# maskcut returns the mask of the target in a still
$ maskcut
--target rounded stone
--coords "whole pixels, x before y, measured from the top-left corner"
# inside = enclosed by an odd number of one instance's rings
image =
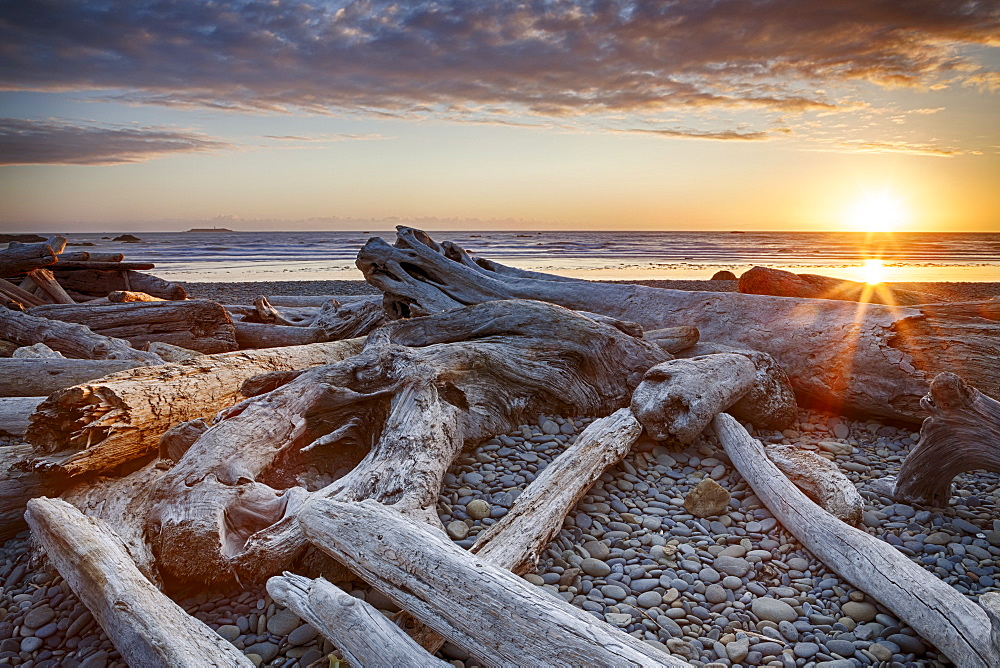
[[[307,644],[316,638],[319,632],[313,627],[307,623],[304,623],[291,632],[288,636],[288,643],[295,646]]]
[[[742,577],[748,573],[751,567],[750,562],[740,557],[721,555],[714,560],[713,566],[716,570],[735,577]]]
[[[604,562],[594,558],[586,558],[581,561],[580,568],[587,574],[594,577],[605,577],[611,573],[611,569],[609,565]]]
[[[470,517],[476,520],[481,520],[490,516],[491,512],[490,504],[481,499],[475,499],[466,506],[466,511]]]
[[[659,592],[653,591],[648,591],[639,595],[636,600],[639,606],[645,608],[651,608],[659,605],[662,601],[662,596]]]
[[[740,663],[746,658],[749,653],[749,639],[745,638],[728,643],[725,647],[729,659],[734,663]]]
[[[551,420],[547,420],[541,424],[541,429],[544,434],[551,435],[555,435],[560,433],[560,429],[559,425],[555,422]]]
[[[887,640],[898,645],[903,653],[923,654],[926,650],[922,642],[919,638],[901,633],[897,633],[888,636]]]
[[[469,535],[469,526],[464,522],[459,520],[455,520],[448,523],[446,527],[446,530],[449,536],[453,540],[463,540]]]
[[[876,607],[870,603],[866,602],[849,601],[841,606],[842,613],[857,622],[862,623],[873,621],[878,613]]]
[[[223,625],[218,628],[216,632],[224,639],[230,642],[235,641],[241,634],[240,629],[235,625]]]
[[[698,573],[698,577],[701,581],[709,583],[718,583],[721,579],[721,575],[714,569],[706,567],[701,569]]]
[[[853,656],[855,649],[854,643],[845,640],[835,639],[826,641],[825,645],[828,650],[842,657],[849,658]]]
[[[268,618],[266,626],[268,632],[280,636],[286,636],[302,623],[301,619],[293,612],[287,609],[281,609],[269,618]]]
[[[711,478],[707,478],[699,482],[686,496],[684,500],[684,508],[691,514],[697,517],[706,517],[717,516],[728,508],[730,493]]]
[[[783,601],[771,598],[761,597],[753,600],[751,607],[752,613],[762,620],[768,620],[777,623],[784,621],[793,621],[797,619],[797,615],[793,607]]]
[[[624,600],[628,594],[626,590],[620,586],[616,585],[605,585],[600,588],[602,593],[605,597],[620,601]]]
[[[598,560],[604,560],[610,557],[610,548],[604,541],[587,541],[582,546],[591,557]]]
[[[796,656],[801,658],[808,659],[814,657],[819,651],[819,645],[811,642],[801,642],[794,645],[793,650]]]
[[[870,653],[877,659],[880,661],[887,662],[892,660],[893,654],[892,650],[885,646],[878,643],[874,643],[867,648]]]
[[[56,615],[55,611],[48,605],[43,605],[31,609],[25,616],[22,625],[30,629],[35,629],[43,626],[53,620]]]
[[[22,639],[20,645],[20,651],[29,653],[38,650],[44,642],[42,638],[31,636]]]
[[[271,661],[278,653],[278,647],[276,644],[268,642],[262,642],[260,643],[256,643],[246,647],[244,651],[246,655],[255,654],[259,656],[263,662]]]
[[[713,604],[721,603],[727,600],[727,591],[721,584],[712,584],[707,587],[704,595],[707,602]]]
[[[726,588],[732,590],[737,590],[743,586],[742,580],[738,577],[728,575],[722,579],[721,585]]]
[[[55,622],[51,622],[34,631],[34,636],[39,638],[44,639],[49,637],[53,635],[58,631],[58,627]]]

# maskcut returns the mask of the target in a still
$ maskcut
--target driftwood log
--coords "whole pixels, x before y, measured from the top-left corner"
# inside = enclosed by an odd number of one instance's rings
[[[57,237],[44,242],[36,243],[25,243],[11,242],[7,249],[0,250],[0,276],[5,277],[20,275],[37,268],[46,266],[56,263],[57,255],[65,245],[66,239]]]
[[[15,310],[22,310],[26,307],[38,306],[47,303],[43,300],[37,297],[31,292],[24,290],[20,286],[0,278],[0,293],[6,300],[14,302],[21,307]]]
[[[31,458],[32,451],[31,446],[23,443],[7,446],[0,446],[0,497],[0,540],[8,540],[27,527],[23,517],[27,501],[36,497],[54,495],[57,490],[36,472],[22,470],[19,466]]]
[[[155,451],[161,434],[175,423],[211,416],[237,402],[241,383],[257,374],[306,368],[347,358],[361,350],[359,339],[303,347],[244,351],[201,356],[182,362],[129,370],[104,378],[100,382],[78,385],[55,392],[38,407],[27,436],[39,456],[38,466],[71,476],[105,472]]]
[[[33,534],[68,585],[92,613],[129,665],[170,668],[181,666],[254,666],[250,660],[206,625],[187,613],[149,582],[135,566],[119,538],[99,519],[85,516],[64,500],[43,498],[29,501],[26,517]]]
[[[127,341],[98,334],[83,325],[65,322],[0,308],[0,337],[27,346],[37,343],[43,343],[73,358],[131,360],[144,364],[159,364],[163,361],[154,354],[134,349]]]
[[[31,416],[38,406],[44,401],[45,397],[6,397],[0,399],[0,433],[5,433],[14,436],[24,436],[29,427]]]
[[[45,292],[52,303],[61,304],[75,304],[75,301],[55,279],[49,270],[43,268],[39,268],[28,272],[28,276],[33,283]]]
[[[740,275],[738,283],[740,293],[790,297],[832,299],[877,304],[908,306],[942,301],[938,295],[907,290],[883,283],[871,284],[812,274],[797,274],[783,270],[756,266]]]
[[[539,413],[602,414],[624,405],[644,371],[667,355],[659,347],[562,308],[537,302],[509,301],[491,303],[386,325],[369,336],[361,355],[305,372],[273,391],[245,401],[225,413],[191,447],[159,483],[148,526],[159,568],[170,577],[192,581],[220,582],[261,580],[282,570],[307,545],[296,520],[297,509],[311,493],[295,483],[292,474],[320,461],[318,468],[337,472],[337,479],[311,495],[350,501],[373,497],[418,520],[441,527],[435,509],[444,474],[463,447],[508,430]]]
[[[56,267],[52,267],[55,277],[64,288],[88,295],[102,297],[113,291],[138,291],[167,300],[181,300],[186,298],[186,290],[180,285],[140,271],[122,271],[91,269],[61,270]]]
[[[45,397],[60,389],[101,378],[110,374],[141,366],[137,361],[127,360],[84,360],[60,358],[0,359],[0,397],[22,397],[26,396]]]
[[[979,469],[1000,473],[1000,403],[966,384],[958,375],[943,372],[932,381],[928,395],[921,402],[930,415],[922,424],[918,443],[905,459],[899,471],[892,494],[895,499],[905,502],[940,507],[946,506],[951,496],[951,481],[958,473]]]
[[[842,522],[820,508],[785,477],[766,456],[762,445],[750,436],[734,418],[722,412],[712,421],[715,432],[735,467],[770,511],[812,554],[829,568],[891,610],[956,664],[963,667],[986,668],[997,665],[1000,647],[994,644],[992,626],[986,612],[959,592],[911,561],[889,544]]]
[[[697,344],[699,340],[700,333],[696,327],[680,326],[652,330],[648,330],[643,333],[643,338],[653,341],[663,349],[672,354],[689,348]]]
[[[299,517],[308,538],[321,549],[346,565],[375,588],[383,590],[383,580],[391,584],[382,591],[399,605],[460,648],[487,665],[577,666],[582,665],[629,666],[686,666],[690,665],[612,626],[595,620],[590,614],[545,593],[515,575],[457,547],[442,534],[372,500],[349,503],[318,499],[305,508]]]
[[[454,243],[438,244],[417,229],[400,227],[395,247],[375,237],[360,250],[357,263],[369,282],[384,291],[391,316],[436,312],[442,309],[499,299],[536,299],[639,323],[645,330],[684,325],[698,328],[702,340],[767,353],[784,369],[801,400],[835,412],[853,412],[914,422],[927,416],[918,403],[932,378],[941,371],[954,371],[989,396],[1000,399],[1000,326],[994,321],[981,318],[936,315],[933,309],[864,305],[836,300],[804,299],[717,292],[704,293],[582,281],[514,269],[480,258],[472,258]]]
[[[161,298],[152,296],[144,292],[121,290],[108,293],[107,300],[112,303],[146,302],[165,301]]]
[[[400,628],[370,604],[354,597],[322,578],[314,580],[287,572],[280,576],[271,577],[267,583],[267,591],[274,600],[287,607],[317,630],[334,644],[350,664],[356,666],[383,666],[389,668],[443,668],[449,664],[431,655]]]
[[[233,322],[222,306],[210,300],[185,300],[179,301],[137,302],[97,305],[86,304],[74,305],[55,304],[31,308],[30,314],[47,318],[86,325],[95,333],[126,340],[138,348],[155,341],[169,343],[208,354],[232,351],[238,348]]]
[[[262,323],[242,322],[237,321],[233,323],[237,344],[243,349],[260,348],[269,348],[291,346],[298,346],[330,341],[324,329],[317,327],[305,327]]]

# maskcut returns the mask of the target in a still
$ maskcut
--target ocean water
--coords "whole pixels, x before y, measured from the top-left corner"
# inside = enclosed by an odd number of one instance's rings
[[[884,266],[884,281],[1000,281],[1000,233],[910,233],[708,232],[461,232],[443,231],[429,233],[437,241],[450,240],[479,256],[521,268],[583,278],[610,280],[665,279],[708,279],[716,270],[727,269],[737,274],[756,264],[857,280],[868,278],[863,269],[866,260],[879,259]],[[396,233],[389,231],[231,232],[135,233],[142,241],[130,243],[112,241],[113,234],[69,234],[70,242],[97,244],[77,250],[124,252],[127,261],[148,261],[157,264],[152,273],[176,281],[358,280],[362,278],[354,263],[358,251],[369,238],[379,236],[392,244]]]

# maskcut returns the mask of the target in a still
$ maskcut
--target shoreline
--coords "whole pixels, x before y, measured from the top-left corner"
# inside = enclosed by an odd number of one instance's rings
[[[179,282],[188,292],[189,297],[210,299],[231,304],[251,304],[258,295],[330,295],[381,294],[378,289],[361,280],[316,280],[310,281],[211,282]],[[1000,282],[887,282],[886,285],[908,290],[937,294],[941,296],[943,301],[972,301],[989,299],[1000,296]],[[639,281],[593,281],[601,282],[634,284],[660,288],[694,291],[736,291],[737,281],[701,280],[643,280]]]

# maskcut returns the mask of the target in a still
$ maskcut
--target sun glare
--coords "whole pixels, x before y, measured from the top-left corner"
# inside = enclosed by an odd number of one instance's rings
[[[867,284],[877,284],[883,282],[885,278],[885,267],[880,259],[866,259],[861,270],[861,274]]]
[[[909,221],[909,215],[901,200],[889,192],[884,191],[876,192],[872,191],[865,194],[849,206],[846,212],[845,221],[848,226],[859,231],[876,232],[889,232],[906,226]]]

